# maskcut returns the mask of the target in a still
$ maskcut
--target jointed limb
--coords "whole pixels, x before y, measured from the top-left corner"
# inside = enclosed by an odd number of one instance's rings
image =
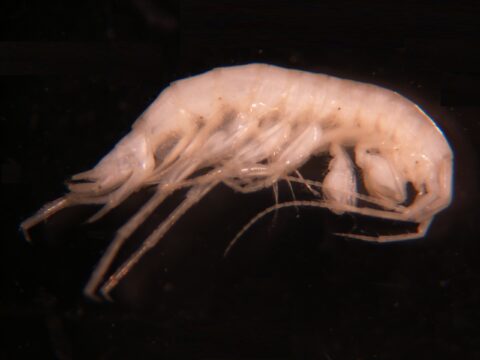
[[[389,210],[390,212],[403,213],[407,209],[405,206],[399,205],[389,201],[386,201],[366,195],[357,193],[352,194],[352,196],[359,200],[364,201],[368,203],[377,205]],[[323,184],[319,181],[311,180],[302,178],[298,178],[290,176],[284,177],[290,181],[300,183],[305,185],[309,185],[317,196],[321,197],[321,194],[312,187],[323,188]]]
[[[396,213],[389,211],[374,209],[364,207],[360,208],[355,206],[328,201],[323,200],[319,201],[307,201],[297,200],[274,205],[264,210],[251,219],[237,234],[229,244],[224,252],[225,257],[241,236],[259,220],[273,211],[284,208],[291,207],[309,207],[326,208],[343,212],[357,213],[362,215],[386,219],[402,221],[410,221],[404,214]],[[427,231],[431,221],[431,217],[419,224],[417,232],[397,235],[370,236],[348,233],[337,233],[337,235],[369,241],[381,242],[407,240],[422,237]]]
[[[357,234],[347,233],[335,233],[335,235],[342,236],[349,238],[357,239],[366,241],[383,243],[417,239],[425,236],[432,221],[432,218],[424,221],[419,224],[416,232],[407,233],[403,234],[391,235],[386,235],[370,236]]]
[[[66,195],[57,199],[46,204],[36,213],[32,216],[25,220],[21,223],[20,227],[24,234],[25,238],[29,241],[31,241],[28,231],[33,227],[52,216],[58,212],[66,208],[74,206],[83,204],[87,205],[100,204],[104,204],[106,200],[106,196],[95,197],[91,197],[77,196],[72,193]]]
[[[107,299],[111,299],[109,295],[112,289],[117,285],[120,280],[124,278],[145,253],[155,246],[163,237],[170,228],[177,222],[180,217],[204,196],[215,186],[219,183],[217,181],[209,184],[200,184],[192,187],[188,192],[184,201],[170,214],[166,220],[161,223],[159,227],[151,233],[138,250],[137,250],[130,256],[128,260],[123,263],[107,281],[101,288],[101,292]]]
[[[29,241],[31,241],[28,230],[51,216],[61,210],[67,207],[72,206],[71,200],[66,196],[64,196],[46,204],[35,214],[22,222],[20,226],[24,234],[25,238]]]
[[[153,212],[171,193],[171,191],[166,191],[159,187],[152,197],[143,205],[141,209],[124,224],[118,231],[114,239],[110,244],[99,262],[85,287],[84,292],[86,295],[92,298],[96,298],[95,293],[96,288],[103,278],[118,252],[124,243],[133,233]]]

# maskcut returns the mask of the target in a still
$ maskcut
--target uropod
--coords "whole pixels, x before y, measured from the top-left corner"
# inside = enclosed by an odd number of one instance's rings
[[[434,216],[451,203],[453,156],[452,151],[441,130],[418,106],[397,93],[377,86],[324,75],[261,64],[215,68],[199,75],[177,81],[168,86],[134,123],[131,131],[91,170],[74,175],[67,194],[47,204],[20,225],[27,239],[29,229],[64,208],[81,204],[99,204],[104,206],[88,221],[96,221],[117,206],[133,193],[144,187],[154,187],[154,194],[117,232],[85,287],[85,295],[95,297],[98,291],[108,298],[111,291],[149,249],[156,245],[182,215],[218,184],[222,183],[241,193],[248,193],[271,187],[277,195],[277,184],[281,181],[302,183],[314,196],[312,201],[296,200],[275,204],[255,216],[234,238],[227,249],[258,219],[275,210],[290,206],[303,206],[327,208],[338,214],[349,212],[373,217],[418,223],[417,232],[391,235],[369,236],[351,233],[340,235],[368,241],[385,242],[413,239],[424,236]],[[175,191],[188,188],[184,199],[108,279],[103,279],[122,245],[145,220]],[[326,176],[319,182],[302,177],[298,169],[313,156],[331,156]],[[413,200],[407,200],[407,183],[414,191]],[[361,192],[357,178],[363,183]]]

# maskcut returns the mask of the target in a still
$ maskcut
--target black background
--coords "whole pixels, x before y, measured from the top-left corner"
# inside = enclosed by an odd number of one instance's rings
[[[0,319],[0,358],[127,359],[480,359],[480,271],[478,166],[477,149],[480,145],[478,9],[474,2],[432,1],[373,2],[355,1],[173,1],[133,0],[129,1],[76,1],[7,2],[1,11],[0,74],[0,113],[2,143],[2,213]],[[153,249],[115,290],[113,303],[96,303],[83,297],[81,289],[117,229],[149,193],[143,191],[97,224],[82,224],[94,208],[67,209],[33,231],[34,242],[29,245],[18,231],[18,224],[45,203],[64,193],[64,181],[71,175],[90,168],[127,132],[135,119],[169,82],[216,67],[253,62],[264,62],[369,82],[396,90],[416,102],[435,119],[451,143],[455,157],[455,197],[451,206],[437,216],[425,239],[382,246],[338,237],[332,232],[397,227],[351,215],[338,216],[318,209],[283,210],[255,225],[224,260],[221,255],[229,241],[254,214],[273,203],[271,189],[243,196],[220,185],[189,212],[157,247]],[[178,193],[160,209],[125,248],[120,257],[120,262],[182,197]],[[281,199],[291,199],[287,187],[281,185]]]

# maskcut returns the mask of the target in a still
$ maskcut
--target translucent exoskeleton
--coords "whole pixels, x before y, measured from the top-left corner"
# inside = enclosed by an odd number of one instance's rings
[[[434,216],[451,203],[453,155],[450,146],[439,128],[418,106],[395,92],[376,86],[324,75],[260,64],[218,68],[197,76],[174,82],[162,92],[133,125],[132,130],[93,169],[73,176],[67,194],[47,204],[20,225],[28,238],[28,229],[66,207],[81,204],[103,204],[102,208],[89,221],[96,221],[136,191],[147,186],[155,187],[154,195],[120,228],[95,270],[85,289],[87,296],[94,297],[99,287],[102,294],[108,298],[110,292],[148,250],[157,244],[181,216],[220,182],[244,194],[272,186],[276,194],[278,181],[303,183],[315,196],[314,200],[277,203],[257,215],[238,233],[227,249],[256,221],[272,211],[289,206],[325,207],[336,213],[350,212],[374,217],[419,223],[416,232],[392,235],[368,236],[353,233],[340,235],[368,241],[385,242],[412,239],[424,236]],[[168,196],[180,188],[188,188],[185,199],[145,240],[141,246],[104,282],[104,277],[122,244]],[[306,179],[297,171],[309,158],[324,154],[331,155],[328,173],[322,182]],[[408,182],[416,192],[412,201],[406,205]],[[366,193],[358,192],[357,175],[361,176]],[[353,149],[353,157],[346,151],[347,147]],[[361,170],[361,174],[356,174],[355,166]]]

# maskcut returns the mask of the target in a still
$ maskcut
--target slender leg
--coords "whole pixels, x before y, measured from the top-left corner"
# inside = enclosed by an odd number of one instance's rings
[[[252,181],[251,183],[244,185],[239,184],[234,180],[228,179],[224,179],[223,182],[234,190],[243,193],[249,193],[260,190],[274,184],[276,181],[272,177],[268,167],[262,166],[256,166],[245,170],[242,174],[244,178],[253,177],[262,177],[262,180]]]
[[[295,202],[296,198],[292,185],[291,181],[288,179],[284,180],[286,181],[289,187],[290,192],[292,196],[292,198]]]
[[[432,195],[427,194],[421,203],[415,203],[413,206],[415,212],[411,213],[410,208],[404,208],[403,212],[399,213],[395,212],[362,207],[335,202],[329,202],[325,205],[331,210],[336,210],[342,212],[346,212],[355,213],[367,216],[375,217],[392,220],[417,222],[419,224],[416,232],[396,235],[388,235],[370,236],[348,233],[337,233],[334,235],[344,236],[350,238],[376,242],[390,242],[407,240],[421,238],[425,235],[433,219],[433,216],[435,212],[429,211],[422,215],[421,217],[417,215],[419,210],[424,209],[430,204],[432,203],[432,197],[436,198]]]
[[[403,214],[395,213],[388,211],[366,208],[360,208],[350,205],[327,201],[307,201],[298,200],[274,205],[264,210],[251,219],[236,235],[229,244],[224,252],[224,256],[227,256],[229,252],[241,236],[263,217],[276,210],[293,206],[325,208],[338,211],[356,213],[363,215],[393,220],[406,221],[410,221]],[[419,238],[425,235],[432,219],[431,217],[419,224],[417,232],[397,235],[377,236],[368,236],[346,233],[337,233],[337,235],[369,241],[381,242],[405,240]]]
[[[125,242],[133,233],[153,212],[171,193],[171,191],[162,190],[160,185],[157,190],[151,198],[143,205],[141,209],[124,224],[118,231],[114,239],[110,244],[95,269],[84,289],[84,294],[91,298],[98,299],[95,295],[95,291],[98,285],[103,278],[118,252]]]
[[[293,188],[291,181],[289,179],[285,179],[289,187],[292,197],[293,201],[295,201],[297,200]],[[299,216],[299,208],[297,207],[295,207],[296,212],[297,216],[298,218]]]
[[[113,192],[117,188],[131,176],[131,173],[127,174],[120,178],[112,174],[112,176],[100,179],[88,176],[88,174],[95,174],[95,167],[94,169],[83,173],[77,174],[71,177],[71,179],[67,181],[67,186],[71,193],[78,195],[76,196],[96,197],[107,194]]]
[[[278,182],[275,182],[272,186],[273,188],[275,204],[279,204],[279,197]],[[292,197],[295,202],[296,198],[291,182],[288,179],[284,180],[286,181],[289,187]],[[275,211],[273,220],[272,221],[274,227],[275,225],[278,217],[278,213],[279,212]],[[299,210],[297,206],[296,208],[297,216],[299,215]]]
[[[233,181],[228,180],[224,180],[224,183],[228,186],[232,188],[232,189],[241,193],[249,193],[261,190],[269,186],[273,185],[274,181],[273,179],[269,178],[266,179],[268,180],[257,181],[247,185],[239,185],[237,184]]]
[[[312,188],[311,184],[307,182],[306,181],[302,175],[297,169],[295,172],[298,177],[301,181],[313,195],[318,197],[320,198],[322,197],[320,193],[321,192],[319,192]],[[291,179],[286,179],[287,181],[291,181]]]
[[[102,204],[106,201],[104,196],[96,197],[91,197],[77,196],[71,193],[45,204],[37,213],[25,220],[21,223],[20,227],[27,241],[31,241],[30,235],[28,233],[29,229],[35,226],[41,222],[47,220],[47,219],[63,209],[77,205],[88,204]]]
[[[141,257],[158,243],[172,226],[178,221],[180,217],[204,196],[215,186],[220,182],[218,181],[207,184],[201,184],[193,186],[188,192],[185,199],[169,216],[156,230],[148,236],[139,249],[132,254],[127,261],[125,261],[105,283],[101,288],[101,292],[105,298],[110,299],[110,293],[115,287],[129,272],[141,258]]]
[[[194,186],[197,184],[209,182],[216,176],[218,176],[218,172],[211,172],[211,173],[203,175],[194,179],[188,180],[184,182],[180,182],[176,185],[167,187],[163,185],[158,185],[156,192],[152,196],[135,215],[130,218],[117,232],[116,236],[110,244],[91,276],[84,290],[84,294],[89,297],[95,299],[99,298],[94,294],[97,288],[121,247],[124,243],[155,210],[163,201],[175,191],[182,188]]]
[[[278,182],[276,182],[272,185],[274,196],[275,205],[279,203],[279,197]],[[272,221],[272,225],[275,226],[277,219],[278,215],[276,211],[274,214],[274,216]]]
[[[418,239],[424,237],[433,219],[434,218],[430,218],[418,224],[417,232],[394,235],[388,235],[370,236],[348,233],[334,233],[338,236],[343,236],[349,238],[357,239],[366,241],[383,243]]]
[[[43,221],[47,219],[54,214],[63,209],[67,207],[72,206],[72,201],[68,196],[64,196],[46,204],[36,213],[32,216],[25,220],[21,223],[20,227],[23,232],[24,236],[27,240],[27,241],[31,241],[30,234],[29,236],[28,230]]]
[[[378,205],[393,212],[400,213],[404,213],[407,209],[405,206],[393,204],[392,202],[388,202],[363,194],[356,193],[350,195],[359,200],[362,200],[368,203]],[[314,186],[319,188],[323,188],[323,184],[318,181],[301,178],[301,179],[292,176],[288,176],[284,179],[288,179],[293,182],[301,183],[307,186],[308,185],[312,187]],[[321,197],[320,193],[313,188],[314,193]]]
[[[279,196],[278,183],[276,182],[272,185],[273,191],[275,204],[278,204],[279,200]]]
[[[400,213],[384,210],[376,209],[365,207],[358,207],[354,205],[345,204],[331,201],[327,201],[328,208],[333,211],[345,212],[356,213],[362,215],[374,217],[391,220],[406,221],[415,221],[408,218],[404,213]]]
[[[100,210],[87,220],[89,223],[94,222],[98,220],[104,216],[123,201],[135,191],[140,187],[143,182],[145,174],[140,173],[139,174],[133,175],[124,183],[116,190],[110,194],[106,203]]]

